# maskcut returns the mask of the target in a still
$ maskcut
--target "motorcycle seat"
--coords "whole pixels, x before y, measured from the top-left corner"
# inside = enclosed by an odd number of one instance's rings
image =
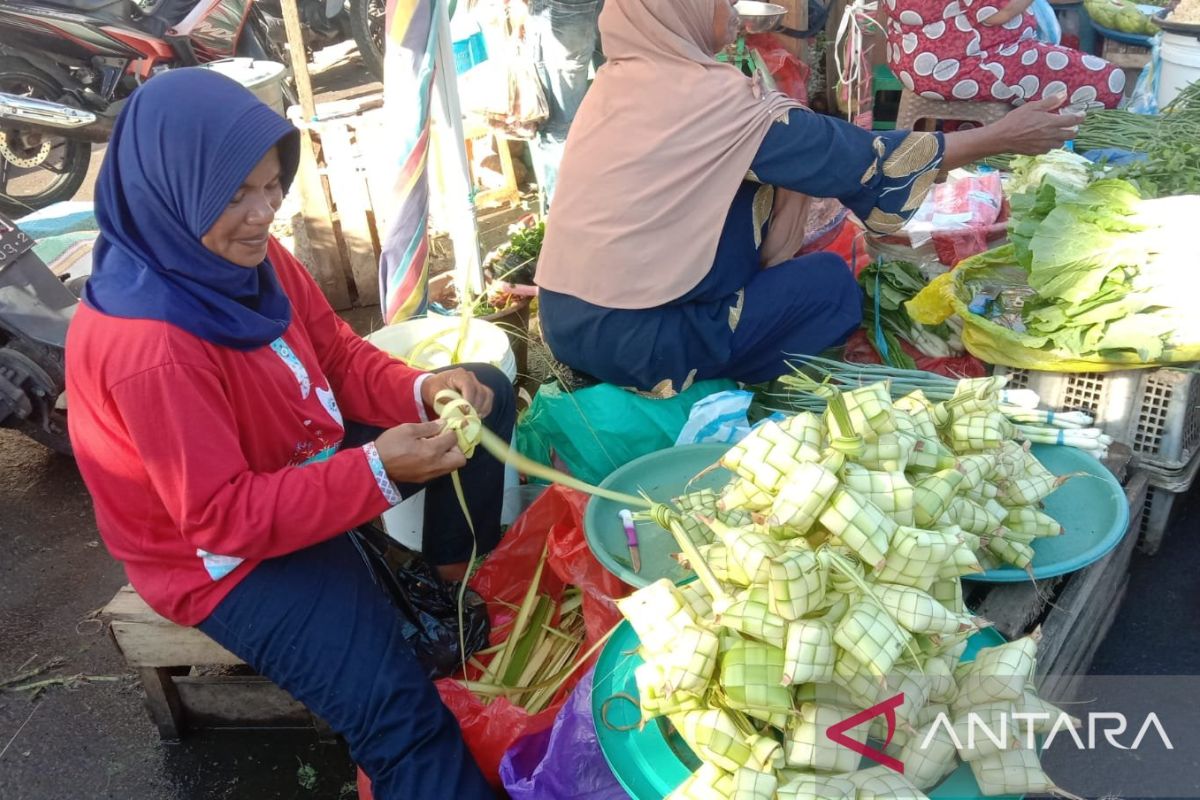
[[[40,0],[45,4],[73,10],[86,14],[95,15],[102,15],[118,19],[129,19],[132,3],[128,0]]]

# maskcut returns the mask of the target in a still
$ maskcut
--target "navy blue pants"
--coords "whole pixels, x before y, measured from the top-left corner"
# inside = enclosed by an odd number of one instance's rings
[[[469,800],[495,797],[463,742],[460,729],[400,633],[400,617],[391,600],[374,581],[364,561],[347,536],[341,535],[321,544],[259,564],[219,605],[198,628],[291,694],[346,739],[352,757],[369,777],[377,800],[418,800],[438,798]],[[503,467],[481,450],[461,472],[480,538],[480,553],[489,551],[498,540]],[[447,478],[427,485],[427,519],[437,521],[438,531],[427,527],[425,541],[439,556],[433,563],[465,561],[471,545],[456,500],[452,509],[434,510],[445,501]],[[492,367],[469,367],[493,389],[497,400],[485,424],[507,440],[511,432],[515,406],[511,387],[504,375]]]

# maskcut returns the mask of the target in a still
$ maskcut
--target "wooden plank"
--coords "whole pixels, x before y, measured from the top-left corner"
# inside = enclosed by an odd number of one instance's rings
[[[196,628],[178,626],[163,617],[149,607],[130,585],[122,587],[101,613],[109,621],[111,635],[130,666],[138,669],[213,664],[238,665],[242,661]]]
[[[308,69],[307,58],[303,32],[299,14],[297,0],[280,0],[293,77],[296,86],[299,103],[305,120],[311,120],[315,114],[315,105],[310,73]]]
[[[296,182],[301,198],[301,212],[306,236],[310,249],[306,266],[335,310],[344,310],[352,306],[347,277],[347,268],[333,223],[333,214],[314,149],[316,145],[310,130],[301,129],[300,162]]]
[[[1069,661],[1071,652],[1067,645],[1068,640],[1085,641],[1095,636],[1104,623],[1105,614],[1111,611],[1112,598],[1127,573],[1137,541],[1136,535],[1127,534],[1119,547],[1101,561],[1074,575],[1042,627],[1044,638],[1039,651],[1039,669],[1044,675],[1056,670],[1061,652]]]
[[[269,726],[307,728],[313,727],[312,718],[306,707],[266,678],[255,676],[181,676],[174,679],[174,685],[186,714],[189,725],[196,727],[226,727]]]
[[[1039,694],[1052,702],[1060,703],[1073,701],[1083,678],[1090,669],[1091,664],[1100,645],[1110,630],[1127,591],[1129,579],[1127,574],[1117,591],[1105,604],[1108,609],[1103,622],[1093,636],[1080,643],[1082,651],[1078,659],[1067,669],[1053,671],[1041,676],[1039,680]]]
[[[778,0],[778,4],[783,6],[789,10],[782,22],[782,26],[798,30],[806,30],[808,26],[808,0]],[[779,35],[779,39],[790,53],[802,58],[804,45],[803,40],[787,36]]]
[[[372,235],[371,226],[372,216],[367,185],[360,167],[361,162],[352,143],[350,130],[345,124],[332,123],[321,126],[321,139],[327,166],[325,172],[329,181],[343,242],[347,251],[349,264],[359,306],[370,306],[379,304],[379,253],[375,246],[377,236]]]
[[[150,668],[205,664],[238,665],[244,662],[197,629],[181,627],[168,622],[164,625],[141,623],[113,622],[111,627],[113,635],[128,664],[136,668]]]
[[[1026,634],[1041,617],[1048,601],[1062,583],[1062,579],[1052,579],[1035,584],[1031,582],[994,585],[972,609],[975,614],[993,623],[998,631],[1008,639],[1018,638]]]
[[[177,741],[184,727],[184,710],[179,696],[172,682],[171,670],[166,668],[144,668],[138,670],[145,694],[145,705],[152,721],[158,730],[161,739],[168,741]]]

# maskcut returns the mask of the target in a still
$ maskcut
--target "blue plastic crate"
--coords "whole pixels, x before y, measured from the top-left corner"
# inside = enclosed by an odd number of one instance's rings
[[[454,42],[453,47],[457,74],[461,75],[482,62],[487,60],[486,44],[482,32],[476,32],[468,38]]]

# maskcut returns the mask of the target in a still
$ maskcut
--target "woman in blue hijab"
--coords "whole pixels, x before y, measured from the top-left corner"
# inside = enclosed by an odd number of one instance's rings
[[[431,419],[433,399],[444,388],[461,392],[501,437],[511,433],[515,411],[511,386],[500,371],[482,364],[425,374],[389,357],[358,337],[338,318],[305,268],[269,235],[270,224],[297,169],[299,138],[294,128],[239,84],[200,68],[165,72],[134,93],[116,124],[95,193],[100,230],[92,276],[67,338],[70,437],[106,544],[147,604],[178,624],[197,627],[297,698],[344,737],[379,799],[493,796],[423,667],[405,639],[406,625],[346,534],[423,488],[427,495],[423,556],[448,580],[462,579],[473,546],[486,553],[498,542],[503,466],[484,454],[467,461],[452,435]],[[448,474],[457,469],[463,478],[478,539],[459,510]]]

